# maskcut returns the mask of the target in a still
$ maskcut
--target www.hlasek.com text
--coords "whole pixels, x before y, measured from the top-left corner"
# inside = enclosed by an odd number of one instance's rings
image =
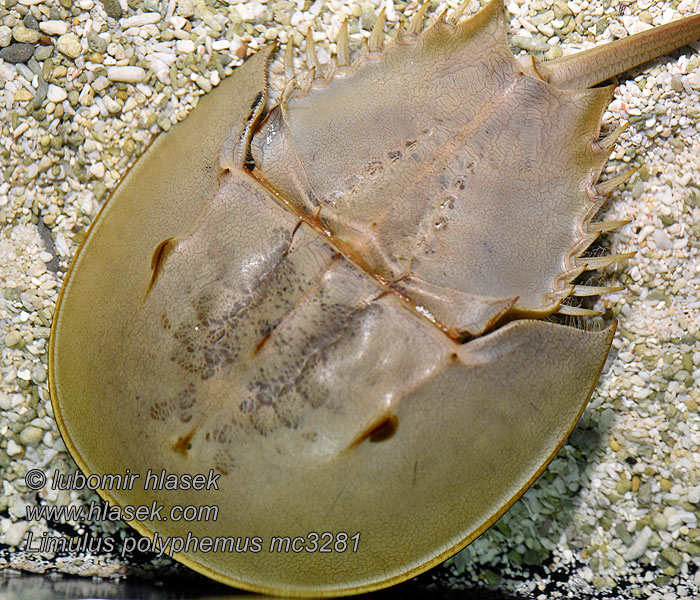
[[[163,505],[154,500],[150,505],[128,505],[120,506],[94,501],[84,505],[26,505],[26,520],[33,521],[45,520],[51,522],[134,521],[142,522],[147,521],[171,521],[182,522],[217,521],[219,507],[215,505],[174,505],[166,510]]]
[[[271,554],[292,553],[356,553],[359,547],[360,533],[356,533],[352,536],[344,532],[325,532],[321,533],[311,532],[304,536],[272,536],[267,540],[260,536],[248,537],[224,536],[195,536],[189,533],[184,537],[162,537],[156,532],[151,540],[145,537],[127,536],[122,540],[111,536],[103,537],[98,536],[94,537],[87,533],[74,537],[52,535],[45,533],[37,537],[28,531],[23,550],[29,553],[105,553],[118,552],[121,557],[138,552],[144,553],[149,552],[155,553],[159,557],[179,552],[191,553],[196,552],[207,553],[216,552],[239,553],[254,553],[267,552]]]

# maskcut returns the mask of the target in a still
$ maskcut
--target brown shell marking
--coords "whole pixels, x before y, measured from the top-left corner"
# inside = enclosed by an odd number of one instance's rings
[[[587,314],[562,304],[566,297],[607,291],[573,284],[575,276],[619,257],[581,258],[597,235],[620,224],[592,222],[612,184],[596,184],[615,136],[599,141],[600,120],[612,88],[562,89],[583,80],[586,86],[634,64],[639,37],[594,58],[523,66],[507,49],[503,1],[495,0],[469,21],[454,22],[442,16],[423,32],[420,14],[390,48],[380,48],[381,21],[365,52],[350,65],[342,33],[336,72],[297,91],[291,85],[280,105],[266,111],[266,69],[270,48],[253,57],[134,165],[100,213],[73,264],[60,297],[50,347],[51,391],[60,431],[81,469],[90,473],[148,472],[222,473],[218,491],[100,490],[111,503],[139,505],[218,505],[217,521],[132,523],[144,535],[213,537],[305,537],[311,532],[360,533],[357,553],[220,553],[189,549],[174,558],[217,580],[255,591],[300,596],[328,596],[373,590],[404,580],[447,558],[486,530],[537,478],[570,433],[596,383],[615,330],[586,331],[541,320],[554,312]],[[673,48],[698,29],[698,16],[645,38]]]

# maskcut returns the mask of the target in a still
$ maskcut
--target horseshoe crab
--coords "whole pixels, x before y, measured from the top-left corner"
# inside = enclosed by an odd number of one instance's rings
[[[503,1],[493,0],[474,17],[461,21],[461,9],[423,29],[424,9],[383,49],[381,16],[365,51],[350,63],[346,29],[339,36],[335,70],[322,76],[308,38],[309,76],[289,74],[289,85],[278,106],[266,106],[268,49],[253,56],[170,133],[158,139],[125,177],[94,223],[65,281],[52,331],[50,365],[52,399],[59,428],[77,463],[87,474],[138,474],[136,485],[101,489],[102,497],[119,506],[163,506],[162,516],[179,507],[217,506],[217,519],[177,520],[154,516],[131,523],[143,534],[163,541],[190,540],[173,557],[214,579],[254,591],[303,596],[336,595],[372,590],[399,582],[442,561],[487,530],[542,472],[575,425],[600,374],[615,330],[591,331],[545,320],[554,314],[587,316],[593,312],[566,303],[567,298],[600,294],[618,288],[575,285],[582,271],[600,268],[624,256],[588,257],[583,253],[599,234],[621,224],[593,221],[607,194],[628,175],[596,183],[620,129],[599,140],[601,118],[613,88],[592,87],[619,72],[699,37],[700,17],[693,17],[596,49],[546,63],[515,59],[507,46]],[[186,486],[186,476],[209,475],[207,490]],[[514,176],[497,176],[505,165]]]

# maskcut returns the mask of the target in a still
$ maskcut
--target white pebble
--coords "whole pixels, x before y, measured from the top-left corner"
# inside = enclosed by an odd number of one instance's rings
[[[12,136],[16,138],[22,135],[29,127],[29,123],[25,122],[21,124],[12,132]]]
[[[223,39],[219,39],[221,40],[217,40],[212,43],[212,49],[218,51],[225,50],[229,50],[231,45],[229,40]]]
[[[177,56],[172,52],[172,48],[166,51],[162,51],[154,52],[150,55],[152,63],[155,59],[156,60],[167,68],[177,59]]]
[[[668,235],[664,230],[660,229],[655,229],[652,235],[653,240],[658,248],[666,250],[671,250],[673,247],[673,243]]]
[[[60,36],[57,41],[56,46],[61,53],[70,58],[76,58],[80,55],[82,50],[80,40],[76,34],[72,33],[67,33]]]
[[[132,110],[138,106],[138,104],[134,98],[130,96],[126,101],[123,107],[123,112],[127,112]]]
[[[41,260],[46,263],[51,262],[52,259],[53,261],[53,255],[46,251],[42,251],[39,256],[40,260]]]
[[[98,162],[90,166],[88,170],[90,174],[99,179],[103,178],[105,174],[105,167],[102,162]]]
[[[53,84],[49,84],[48,88],[47,97],[51,102],[57,103],[61,102],[66,99],[68,95],[66,91],[61,87],[57,85]]]
[[[95,213],[97,208],[94,196],[88,193],[83,193],[78,198],[78,204],[80,209],[83,213],[91,215]]]
[[[695,90],[700,90],[700,70],[692,72],[686,79],[689,86]]]
[[[69,250],[63,232],[59,232],[56,237],[55,242],[55,247],[58,252],[60,256],[65,257],[69,255]]]
[[[69,28],[69,24],[65,21],[61,20],[48,20],[39,23],[39,27],[42,32],[48,35],[56,35],[60,36],[68,32]]]
[[[13,347],[21,341],[22,337],[20,333],[16,330],[12,330],[6,334],[4,341],[7,347]]]
[[[114,82],[139,83],[145,80],[146,74],[145,69],[135,66],[115,66],[107,68],[107,78]]]
[[[687,81],[691,88],[696,90],[700,89],[700,70],[697,70],[691,74],[687,76]]]
[[[12,30],[8,27],[3,24],[0,28],[0,47],[6,47],[11,43],[12,39]]]
[[[622,17],[622,21],[627,31],[631,35],[633,35],[653,28],[653,26],[632,16],[627,15]]]
[[[9,439],[7,443],[6,453],[10,456],[15,456],[19,454],[23,451],[23,448],[19,445],[12,439]]]
[[[107,52],[117,60],[122,60],[126,58],[126,54],[122,45],[111,42],[107,48]]]
[[[25,446],[34,447],[38,445],[43,437],[44,433],[40,428],[29,425],[23,429],[19,436],[20,440]]]
[[[681,525],[681,514],[675,513],[668,517],[667,529],[672,532],[678,531]]]
[[[184,17],[178,16],[173,16],[170,18],[170,22],[175,29],[182,29],[185,25],[187,21]]]
[[[195,49],[195,45],[193,41],[188,39],[185,39],[176,41],[176,50],[181,53],[192,53]]]
[[[109,96],[104,96],[104,103],[106,108],[110,114],[118,114],[121,110],[121,105],[116,100]]]
[[[31,525],[31,521],[20,520],[13,523],[11,521],[6,527],[4,522],[3,527],[2,542],[10,546],[19,546],[24,538],[27,531]],[[9,521],[9,519],[3,519],[3,521]]]
[[[150,64],[151,71],[153,72],[161,83],[165,84],[169,83],[169,70],[167,65],[156,57],[151,57]]]
[[[127,29],[131,27],[138,27],[150,24],[155,24],[162,18],[159,12],[147,12],[149,13],[144,13],[130,17],[122,18],[120,22],[123,29]]]
[[[10,515],[16,519],[26,519],[26,508],[28,504],[21,498],[15,497],[10,505],[9,510]]]
[[[681,277],[675,281],[672,287],[671,292],[672,294],[676,294],[686,288],[688,284],[688,282],[685,278]]]
[[[633,543],[624,555],[625,560],[629,561],[634,560],[643,556],[653,535],[653,531],[649,526],[645,526],[638,535]]]

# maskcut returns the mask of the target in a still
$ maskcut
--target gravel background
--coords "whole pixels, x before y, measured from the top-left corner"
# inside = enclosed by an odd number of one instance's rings
[[[60,505],[97,499],[86,492],[28,491],[23,477],[30,468],[74,470],[53,421],[46,380],[46,351],[54,303],[66,269],[102,201],[156,132],[166,131],[192,108],[199,94],[210,91],[245,55],[272,40],[302,44],[308,25],[314,26],[319,62],[328,62],[341,21],[347,14],[353,44],[370,35],[379,2],[317,1],[220,2],[212,0],[6,0],[0,7],[0,226],[0,468],[4,490],[0,499],[0,577],[19,571],[113,577],[153,573],[160,579],[181,569],[140,554],[126,563],[108,555],[51,556],[23,553],[27,533],[126,535],[125,525],[27,522],[25,508],[39,501]],[[618,317],[619,326],[610,360],[579,426],[545,474],[494,528],[435,572],[441,581],[545,597],[698,598],[700,583],[700,455],[700,318],[700,45],[694,45],[625,75],[605,119],[611,127],[630,121],[607,167],[612,174],[629,163],[642,169],[609,198],[606,218],[632,220],[602,243],[614,252],[638,251],[632,259],[601,274],[601,279],[622,282],[625,291],[604,296],[596,305],[609,318]],[[664,2],[511,0],[512,47],[551,57],[669,21],[698,10],[695,0]],[[396,2],[386,5],[390,23],[417,9],[417,3]],[[282,86],[280,63],[272,66],[273,89]],[[479,2],[472,1],[467,12],[478,10]]]

